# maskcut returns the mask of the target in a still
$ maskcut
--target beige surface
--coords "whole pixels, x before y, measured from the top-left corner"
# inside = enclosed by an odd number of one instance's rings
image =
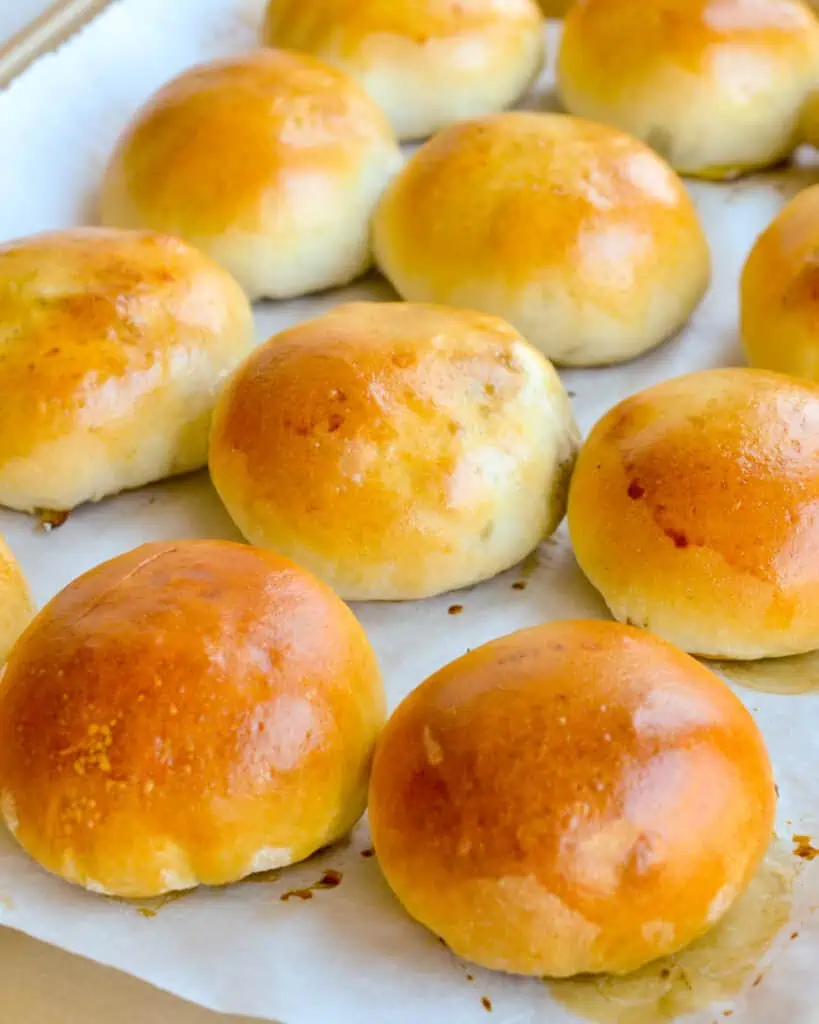
[[[218,1014],[182,1000],[123,973],[70,954],[9,929],[0,928],[0,1010],[3,1024],[240,1024],[257,1018]]]

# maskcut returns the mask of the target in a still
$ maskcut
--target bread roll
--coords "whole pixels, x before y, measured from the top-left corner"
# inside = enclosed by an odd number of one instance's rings
[[[751,659],[790,655],[819,649],[819,518],[819,385],[759,370],[733,368],[699,372],[657,384],[621,402],[595,425],[580,454],[570,492],[569,529],[579,566],[601,593],[616,619],[647,629],[704,658]]]
[[[31,619],[34,609],[26,580],[13,554],[0,535],[0,669],[17,638]]]
[[[544,60],[544,23],[534,0],[376,0],[269,0],[263,34],[266,43],[312,54],[352,75],[385,111],[400,139],[420,139],[455,121],[503,109],[519,98],[537,75]]]
[[[388,188],[374,218],[374,247],[378,266],[406,300],[450,303],[503,316],[552,360],[569,365],[598,365],[630,358],[663,341],[683,324],[703,295],[709,280],[709,250],[691,201],[675,174],[645,146],[615,130],[560,115],[515,112],[497,115],[447,128],[420,149]]]
[[[757,240],[745,265],[741,281],[741,336],[749,362],[754,366],[819,380],[819,264],[815,258],[819,248],[819,186],[813,186],[796,196]]]
[[[209,423],[216,395],[226,375],[252,347],[254,334],[250,308],[239,286],[222,269],[180,240],[158,234],[85,228],[34,236],[0,246],[0,504],[23,511],[64,510],[146,483],[201,467],[206,461]]]
[[[68,586],[41,611],[13,651],[0,685],[0,810],[7,826],[27,852],[49,871],[95,892],[126,897],[147,897],[200,884],[222,885],[259,871],[291,864],[343,835],[363,813],[372,749],[384,715],[384,694],[372,649],[353,615],[326,587],[300,568],[273,555],[226,541],[150,543],[97,567]]]
[[[650,0],[577,0],[567,17],[558,60],[559,93],[568,112],[625,129],[653,146],[680,173],[711,179],[726,179],[776,163],[789,156],[798,143],[801,110],[819,75],[819,20],[801,0]]]
[[[286,298],[346,283],[367,270],[371,260],[367,230],[372,209],[383,188],[402,160],[385,115],[348,76],[307,56],[268,50],[208,63],[186,71],[157,92],[137,114],[121,138],[105,172],[99,209],[104,223],[127,227],[152,227],[181,236],[212,256],[236,277],[251,298]]]
[[[225,391],[214,420],[210,453],[211,477],[235,523],[250,541],[293,558],[317,574],[347,600],[397,600],[424,597],[478,582],[514,565],[555,529],[564,515],[566,493],[578,437],[568,399],[553,368],[508,325],[497,318],[444,307],[393,303],[351,303],[273,337],[244,363]]]
[[[374,846],[387,881],[410,914],[442,938],[456,954],[488,968],[528,975],[568,976],[588,972],[626,972],[679,949],[714,925],[748,884],[771,838],[775,801],[771,768],[761,735],[749,713],[725,683],[688,656],[648,634],[609,622],[554,622],[493,641],[446,666],[410,694],[392,715],[377,745],[370,788],[369,813]]]

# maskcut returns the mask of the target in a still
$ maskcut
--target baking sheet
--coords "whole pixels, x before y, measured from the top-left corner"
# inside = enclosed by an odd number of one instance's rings
[[[404,915],[386,888],[369,848],[366,825],[360,825],[349,841],[283,873],[219,890],[200,890],[171,901],[132,905],[87,894],[45,874],[0,831],[0,923],[124,971],[212,1009],[298,1024],[407,1024],[425,1021],[559,1024],[576,1019],[567,1002],[600,1020],[652,1024],[694,1007],[693,1021],[709,1024],[727,1011],[750,1024],[818,1020],[815,965],[819,951],[819,866],[792,857],[792,835],[819,835],[819,751],[813,721],[819,719],[819,690],[789,697],[739,689],[770,743],[781,794],[779,823],[781,878],[798,868],[788,922],[759,963],[748,964],[741,992],[699,1011],[689,960],[664,969],[694,992],[689,1002],[671,999],[653,968],[654,1000],[646,1010],[639,991],[616,987],[594,1000],[577,999],[574,990],[482,972],[462,963]],[[191,63],[254,46],[264,0],[118,0],[57,53],[43,57],[0,96],[0,239],[94,220],[94,190],[110,147],[127,118],[155,87]],[[564,529],[523,565],[481,586],[426,602],[356,607],[383,664],[391,707],[426,675],[466,649],[512,630],[552,619],[607,614],[574,563]],[[800,167],[727,186],[691,185],[716,255],[713,287],[684,334],[647,356],[621,368],[564,372],[584,432],[615,401],[659,379],[698,368],[738,363],[736,284],[739,267],[753,239],[790,195],[819,178],[808,156]],[[20,558],[40,604],[89,567],[148,539],[238,536],[203,473],[84,507],[56,530],[44,533],[29,517],[0,511],[0,528]],[[295,302],[258,306],[258,338],[352,297],[391,298],[390,287],[373,275],[351,288]],[[547,74],[526,101],[528,107],[547,108],[554,103]],[[342,871],[342,883],[333,889],[305,892],[329,868]],[[458,616],[447,613],[454,603],[464,607]]]

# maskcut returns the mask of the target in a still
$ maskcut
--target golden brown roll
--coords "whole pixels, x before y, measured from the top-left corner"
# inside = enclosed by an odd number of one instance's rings
[[[819,264],[815,258],[819,248],[819,186],[814,186],[798,194],[759,237],[746,262],[741,279],[741,336],[749,362],[755,366],[819,380]]]
[[[706,657],[744,659],[785,656],[819,648],[819,438],[819,385],[760,370],[732,368],[699,372],[657,384],[621,402],[597,423],[581,450],[569,495],[569,530],[579,566],[602,594],[615,619],[646,628],[692,653]]]
[[[0,667],[4,661],[13,645],[33,615],[34,607],[27,583],[16,559],[0,535]]]
[[[365,271],[371,262],[367,228],[373,206],[402,159],[385,115],[354,81],[342,72],[306,56],[271,49],[203,64],[185,72],[157,92],[137,114],[120,139],[105,172],[99,208],[104,223],[125,227],[150,227],[179,235],[212,256],[236,277],[251,298],[286,298],[346,283]]]
[[[265,43],[312,54],[351,74],[386,112],[399,138],[420,139],[455,121],[503,109],[518,99],[537,75],[544,60],[544,24],[535,0],[460,0],[269,0],[263,32]]]
[[[610,622],[554,622],[494,641],[445,666],[408,696],[393,714],[378,741],[370,787],[369,812],[374,846],[387,881],[410,914],[444,939],[455,953],[486,968],[531,975],[567,976],[588,972],[627,972],[682,947],[715,924],[748,884],[771,838],[775,801],[771,768],[762,737],[750,714],[726,684],[687,655],[651,635]]]
[[[712,179],[729,178],[773,164],[789,156],[799,141],[801,109],[819,76],[819,22],[802,0],[631,0],[577,0],[567,17],[558,60],[559,93],[568,112],[623,128],[650,144],[681,173]]]
[[[663,341],[684,323],[703,295],[709,280],[708,246],[692,204],[679,179],[648,147],[618,131],[566,116],[517,112],[500,114],[450,127],[422,146],[388,188],[374,217],[374,250],[379,267],[406,300],[449,303],[503,316],[552,360],[569,365],[596,365],[628,359]]]
[[[253,346],[254,334],[250,308],[238,284],[211,260],[178,239],[153,233],[84,228],[34,236],[0,246],[0,504],[20,510],[64,510],[166,477],[201,467],[206,462],[208,429],[215,398],[227,374]]]
[[[566,491],[578,441],[568,397],[551,365],[503,320],[471,312],[441,307],[395,303],[351,303],[278,334],[254,352],[233,377],[214,415],[209,462],[212,479],[235,523],[250,541],[293,558],[317,574],[347,600],[397,600],[423,597],[478,582],[514,565],[555,529],[564,515]]]
[[[355,617],[332,592],[304,570],[276,556],[226,541],[150,543],[101,565],[72,583],[44,608],[15,647],[0,683],[0,811],[9,829],[28,853],[49,871],[95,892],[126,897],[146,897],[201,884],[218,885],[298,861],[346,833],[363,812],[373,745],[384,716],[384,695],[374,654]]]

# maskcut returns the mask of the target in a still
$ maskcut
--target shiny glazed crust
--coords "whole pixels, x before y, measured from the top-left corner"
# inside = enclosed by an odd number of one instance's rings
[[[815,256],[819,250],[819,186],[813,186],[800,193],[775,219],[758,239],[745,265],[741,282],[741,336],[750,365],[803,377],[819,380],[819,265]]]
[[[273,50],[262,50],[190,68],[158,91],[136,115],[119,140],[103,179],[100,204],[102,222],[125,227],[150,227],[179,235],[209,254],[232,273],[251,297],[285,298],[346,283],[365,271],[370,263],[368,224],[373,205],[402,158],[385,115],[349,76],[308,56]]]
[[[36,509],[63,510],[204,465],[209,425],[215,399],[226,376],[253,346],[254,334],[250,308],[238,284],[212,261],[178,239],[149,232],[81,228],[29,237],[0,246],[0,504],[27,512]]]
[[[0,685],[0,810],[8,827],[25,849],[48,870],[96,892],[140,898],[203,883],[217,885],[297,861],[344,834],[363,812],[373,744],[384,717],[384,694],[372,649],[352,613],[320,582],[285,559],[238,544],[213,540],[147,544],[100,566],[71,583],[40,612],[13,651]]]
[[[570,490],[569,528],[577,560],[616,618],[648,629],[688,651],[705,657],[753,659],[802,653],[819,647],[819,526],[815,512],[819,498],[819,385],[760,370],[734,368],[699,372],[657,384],[621,402],[596,424],[581,451]]]
[[[585,972],[626,972],[678,949],[715,924],[750,880],[771,838],[775,800],[771,767],[758,727],[728,685],[692,659],[648,633],[606,622],[555,622],[496,640],[447,665],[409,695],[392,715],[378,742],[370,788],[369,813],[374,845],[386,878],[408,912],[445,940],[455,953],[488,968],[522,974],[564,976]]]
[[[377,265],[406,300],[447,303],[503,316],[550,359],[570,365],[604,364],[630,358],[666,339],[684,323],[703,295],[709,280],[709,249],[692,203],[676,174],[646,146],[616,130],[565,116],[512,111],[446,128],[417,151],[386,191],[375,213],[373,236]]]
[[[569,401],[554,369],[504,321],[474,312],[419,304],[351,303],[272,337],[246,360],[225,390],[214,419],[209,460],[212,479],[236,524],[252,542],[282,553],[315,572],[348,600],[416,599],[477,582],[514,565],[555,529],[564,515],[566,491],[578,441]]]

